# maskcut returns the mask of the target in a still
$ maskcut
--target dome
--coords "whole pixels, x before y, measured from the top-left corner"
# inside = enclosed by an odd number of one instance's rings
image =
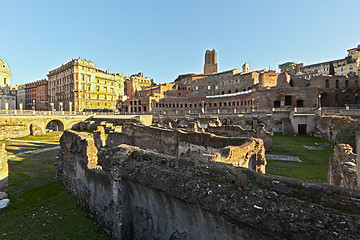
[[[11,76],[8,65],[6,63],[3,59],[0,58],[0,87],[9,86],[10,84],[10,76]]]
[[[1,70],[0,71],[4,73],[10,73],[9,69],[5,61],[4,60],[0,58],[0,68]]]

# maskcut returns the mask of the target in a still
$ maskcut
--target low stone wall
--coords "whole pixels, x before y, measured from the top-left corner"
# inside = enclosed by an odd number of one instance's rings
[[[94,140],[86,133],[78,133],[71,131],[65,131],[60,142],[61,147],[57,172],[59,177],[70,192],[87,211],[90,216],[116,239],[357,239],[360,233],[360,192],[324,184],[312,183],[276,176],[260,174],[246,168],[238,168],[228,164],[185,158],[179,158],[140,149],[134,146],[122,145],[101,150],[97,158]]]
[[[30,134],[30,128],[24,125],[0,125],[0,140],[4,140],[4,139],[21,137],[26,136]]]
[[[358,121],[350,117],[342,116],[322,116],[316,120],[316,122],[315,127],[316,125],[314,136],[322,138],[329,140],[327,141],[335,142],[338,132],[342,129],[356,125]],[[355,140],[355,135],[354,138]]]
[[[353,152],[353,150],[351,146],[347,144],[338,144],[334,147],[334,151],[332,155],[329,160],[328,180],[329,184],[342,187],[353,189],[358,189],[357,186],[357,161],[356,156]]]
[[[0,142],[0,201],[3,197],[4,199],[7,195],[8,181],[8,170],[7,153],[5,149],[5,144],[6,143]]]
[[[209,126],[206,131],[220,136],[233,137],[248,137],[259,138],[263,140],[264,144],[266,150],[270,151],[272,148],[272,138],[271,134],[267,131],[265,129],[265,125],[263,124],[259,124],[257,125],[256,130],[250,129],[252,130],[245,130],[239,126],[225,126],[215,127]]]
[[[123,126],[123,132],[110,132],[108,136],[106,145],[109,147],[116,146],[120,144],[127,144],[139,147],[143,149],[152,150],[164,154],[177,157],[198,158],[229,163],[238,166],[247,167],[259,172],[264,173],[266,164],[265,151],[262,140],[258,138],[234,137],[225,137],[207,133],[191,132],[187,132],[179,130],[166,129],[158,127],[146,126],[128,123]]]

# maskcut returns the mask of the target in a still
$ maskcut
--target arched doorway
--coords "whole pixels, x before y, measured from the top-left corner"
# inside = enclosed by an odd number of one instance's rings
[[[47,132],[52,131],[64,131],[64,124],[59,120],[53,120],[49,122],[46,126],[46,130]]]

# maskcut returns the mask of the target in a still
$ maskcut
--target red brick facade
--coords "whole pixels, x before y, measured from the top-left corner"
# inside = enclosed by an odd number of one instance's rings
[[[39,111],[45,111],[49,110],[48,105],[48,81],[44,79],[34,82],[25,84],[25,109],[31,110],[31,109]]]

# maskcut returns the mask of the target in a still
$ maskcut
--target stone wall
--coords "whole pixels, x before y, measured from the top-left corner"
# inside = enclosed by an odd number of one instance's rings
[[[97,151],[92,138],[86,133],[78,133],[71,131],[65,131],[60,142],[61,147],[57,172],[66,187],[94,220],[116,239],[357,239],[360,233],[360,192],[326,184],[310,183],[278,176],[260,174],[246,168],[240,168],[227,164],[209,161],[174,157],[125,145],[104,149],[96,156]]]
[[[329,184],[342,187],[353,189],[357,189],[357,171],[356,169],[357,165],[357,161],[356,156],[353,152],[353,150],[351,146],[347,144],[338,144],[334,147],[334,151],[332,155],[329,160],[328,180]]]
[[[0,143],[0,200],[6,196],[8,184],[8,166],[7,157],[7,153],[5,149],[5,143],[1,142]],[[1,194],[4,193],[6,194]]]
[[[127,144],[139,147],[145,149],[172,156],[181,157],[206,159],[212,161],[218,161],[230,163],[236,166],[248,167],[259,172],[265,173],[266,162],[264,145],[262,140],[258,138],[234,137],[224,137],[208,133],[190,132],[186,132],[179,130],[167,129],[149,126],[144,126],[130,123],[123,126],[123,132],[110,132],[107,139],[106,146],[111,147],[121,144]]]
[[[30,130],[27,126],[23,125],[0,125],[0,140],[4,140],[4,139],[21,137],[26,136],[30,134]]]
[[[259,124],[257,125],[256,130],[250,129],[252,130],[245,130],[239,126],[225,126],[215,127],[209,126],[206,131],[220,136],[233,137],[248,137],[259,138],[263,140],[264,142],[265,149],[269,151],[272,149],[272,137],[270,133],[265,130],[265,125],[263,124]]]
[[[316,125],[314,136],[322,138],[329,140],[327,141],[335,142],[336,138],[337,135],[340,130],[353,125],[357,124],[357,120],[350,117],[340,116],[322,116],[316,120],[316,122],[315,127]],[[355,140],[355,135],[354,138]]]

